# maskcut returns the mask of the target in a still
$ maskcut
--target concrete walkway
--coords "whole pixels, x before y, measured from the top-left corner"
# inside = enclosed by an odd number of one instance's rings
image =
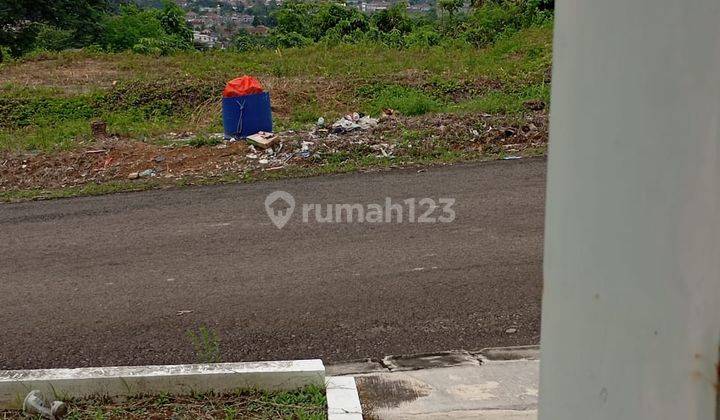
[[[537,347],[489,349],[478,352],[459,351],[402,357],[387,356],[380,362],[367,361],[327,367],[331,374],[348,374],[353,371],[363,405],[363,411],[366,418],[387,420],[404,419],[435,419],[528,420],[537,418],[539,366]]]

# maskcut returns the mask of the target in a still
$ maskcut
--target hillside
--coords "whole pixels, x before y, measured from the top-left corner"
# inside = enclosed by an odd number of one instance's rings
[[[185,52],[159,57],[127,53],[94,53],[86,50],[36,54],[0,66],[0,193],[3,200],[70,195],[199,183],[303,175],[371,168],[544,153],[547,133],[552,27],[533,27],[502,38],[486,50],[463,45],[408,49],[391,48],[380,44],[341,44],[332,48],[317,44],[308,47],[239,53],[221,51]],[[244,142],[222,143],[215,133],[221,132],[220,93],[226,80],[245,74],[255,75],[271,93],[276,131],[282,133],[282,148],[271,155],[250,149]],[[329,123],[347,113],[360,112],[376,117],[389,108],[393,110],[372,130],[333,135],[314,128],[319,116]],[[93,136],[90,129],[93,120],[107,123],[107,135]],[[133,174],[151,169],[154,175],[133,180]]]

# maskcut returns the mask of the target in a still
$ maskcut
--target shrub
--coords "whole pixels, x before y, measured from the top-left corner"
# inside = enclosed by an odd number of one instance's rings
[[[371,17],[371,22],[379,31],[387,33],[398,31],[403,34],[410,32],[412,29],[413,24],[412,20],[407,13],[407,3],[399,3],[387,9],[374,13]]]
[[[72,47],[74,33],[72,30],[62,29],[49,25],[43,24],[38,24],[39,28],[35,40],[35,49],[50,51],[60,51]]]
[[[425,93],[413,88],[395,85],[387,85],[383,86],[375,86],[374,88],[360,90],[359,94],[370,98],[368,113],[375,115],[381,113],[383,109],[393,109],[404,115],[410,116],[419,115],[440,110],[442,105],[439,101]]]
[[[185,41],[174,35],[172,36],[165,35],[157,38],[142,38],[132,47],[132,51],[138,53],[158,56],[165,55],[182,50],[187,49],[187,45]]]
[[[163,9],[147,10],[140,9],[134,5],[122,5],[120,15],[106,16],[104,23],[104,44],[107,49],[113,51],[121,51],[131,49],[136,52],[155,55],[166,54],[180,50],[192,48],[192,33],[184,20],[184,12],[176,5],[167,3]]]
[[[411,33],[405,36],[404,43],[407,47],[431,47],[439,44],[442,38],[440,34],[431,27],[425,27],[415,28]]]
[[[267,40],[269,44],[275,47],[290,48],[301,47],[306,46],[312,44],[313,40],[302,35],[296,32],[291,32],[289,33],[282,33],[271,35]]]
[[[233,39],[232,43],[232,47],[241,52],[248,51],[252,51],[258,49],[261,45],[257,37],[250,34],[245,30],[241,29]]]
[[[552,18],[552,9],[553,0],[528,0],[521,2],[486,2],[470,14],[462,29],[464,40],[476,46],[484,46],[494,42],[504,34],[515,32],[523,28],[543,23]]]
[[[140,42],[144,38],[157,38],[161,37],[165,34],[162,25],[153,12],[139,9],[136,5],[121,5],[121,14],[113,16],[109,15],[105,18],[104,25],[105,29],[103,38],[105,47],[109,50],[114,51],[121,51],[130,49]]]

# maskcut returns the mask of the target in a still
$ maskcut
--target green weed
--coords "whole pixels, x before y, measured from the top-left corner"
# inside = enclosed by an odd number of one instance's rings
[[[442,105],[438,100],[423,92],[417,89],[398,85],[378,86],[373,86],[363,89],[359,89],[359,95],[369,97],[368,103],[365,107],[365,111],[373,115],[379,114],[385,109],[392,109],[397,111],[404,115],[410,116],[421,115],[426,113],[438,111],[442,109]]]
[[[196,331],[190,330],[186,333],[193,346],[198,363],[220,363],[221,361],[220,339],[216,331],[203,325],[201,325]]]

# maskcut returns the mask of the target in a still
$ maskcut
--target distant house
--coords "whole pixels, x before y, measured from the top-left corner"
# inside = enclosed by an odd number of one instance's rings
[[[253,15],[242,14],[240,15],[236,15],[231,17],[231,21],[232,21],[242,26],[246,26],[252,24],[255,18]]]
[[[195,46],[199,48],[214,48],[218,40],[217,36],[213,35],[211,31],[206,30],[202,31],[193,31],[193,41]]]
[[[392,4],[385,2],[374,2],[370,3],[366,2],[361,2],[360,8],[363,12],[370,13],[374,12],[388,9]]]
[[[413,13],[426,13],[431,11],[432,9],[431,5],[427,4],[414,4],[416,5],[411,5],[407,7],[408,12]]]
[[[259,35],[264,36],[268,34],[270,29],[266,26],[260,25],[255,27],[251,27],[247,29],[247,32],[252,35]]]
[[[204,19],[200,18],[195,18],[191,19],[187,19],[188,24],[189,24],[194,28],[199,28],[205,25],[205,23]]]

